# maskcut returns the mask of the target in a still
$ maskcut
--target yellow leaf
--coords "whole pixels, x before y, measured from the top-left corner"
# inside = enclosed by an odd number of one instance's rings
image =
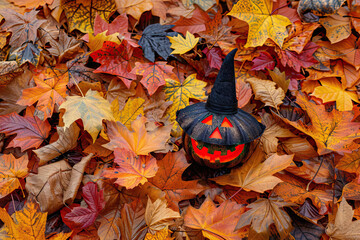
[[[131,124],[131,122],[135,120],[140,114],[144,116],[144,110],[143,112],[145,100],[144,99],[139,97],[140,98],[130,98],[127,102],[124,108],[120,111],[119,110],[119,105],[118,98],[113,101],[111,105],[115,120],[115,121],[119,121],[123,124],[128,128],[130,128]]]
[[[94,36],[93,32],[89,34],[89,41],[90,42],[86,43],[90,49],[91,52],[93,52],[102,48],[105,41],[110,41],[120,44],[121,42],[118,37],[119,35],[119,33],[115,33],[110,35],[106,35],[107,31],[107,30],[105,31],[100,33]]]
[[[132,16],[133,17],[137,20],[139,20],[143,12],[151,10],[153,7],[153,2],[152,4],[151,0],[130,0],[132,1],[126,0],[115,0],[116,6],[119,13],[125,13]]]
[[[156,232],[157,233],[151,234],[152,233],[147,233],[144,240],[164,240],[169,239],[166,237],[170,234],[169,233],[168,227],[166,227],[161,230]]]
[[[268,71],[271,78],[277,85],[283,89],[286,94],[287,91],[289,86],[290,80],[291,79],[286,79],[286,77],[285,72],[281,72],[276,66],[273,71],[269,70]]]
[[[199,38],[195,38],[194,35],[187,31],[185,39],[179,34],[177,36],[173,37],[168,37],[171,43],[171,48],[175,49],[174,50],[171,54],[183,54],[189,51],[195,47],[199,40]]]
[[[353,105],[352,100],[358,103],[359,103],[359,101],[356,92],[351,92],[346,90],[339,81],[335,78],[329,78],[320,81],[322,85],[323,86],[320,86],[316,87],[312,95],[316,97],[321,98],[325,103],[327,102],[336,101],[336,108],[340,111],[351,111],[353,107]]]
[[[28,158],[27,154],[26,154],[18,159],[16,159],[11,153],[8,155],[4,154],[0,156],[0,198],[2,198],[9,194],[16,189],[20,187],[19,177],[20,178],[24,178],[28,174],[28,170],[27,166],[28,162]]]
[[[200,100],[205,100],[206,98],[205,93],[203,89],[206,85],[206,82],[201,81],[196,79],[196,74],[192,74],[185,79],[182,83],[178,81],[171,79],[166,79],[166,84],[164,88],[164,91],[166,95],[166,101],[172,101],[173,103],[167,111],[170,116],[170,120],[175,123],[173,129],[175,132],[175,136],[181,136],[181,130],[179,126],[175,120],[177,111],[182,109],[189,105],[189,98],[192,98]]]
[[[278,178],[273,176],[272,175],[284,169],[290,165],[294,156],[295,155],[283,155],[281,156],[276,153],[272,155],[263,162],[264,154],[260,149],[256,149],[254,153],[246,163],[242,166],[240,168],[232,169],[230,174],[221,176],[213,179],[215,181],[219,184],[224,185],[229,185],[243,188],[245,190],[250,191],[250,190],[262,193],[262,192],[273,188],[279,183],[283,181]]]
[[[68,96],[65,102],[59,108],[67,110],[63,116],[63,120],[66,128],[70,127],[73,122],[79,119],[82,119],[84,126],[84,128],[92,137],[94,143],[98,134],[102,129],[102,119],[112,120],[113,116],[109,102],[104,99],[97,91],[92,91],[90,88],[84,97],[78,96]]]
[[[253,0],[241,0],[236,3],[228,14],[248,23],[249,25],[249,29],[247,42],[245,48],[253,47],[262,46],[268,38],[272,39],[278,46],[282,47],[284,40],[288,35],[287,26],[291,24],[291,21],[287,17],[280,15],[272,15],[273,4],[273,0],[261,0],[257,1]]]
[[[255,94],[255,99],[260,100],[264,103],[265,103],[265,106],[270,106],[277,109],[280,104],[282,104],[282,100],[284,99],[285,95],[285,94],[282,88],[280,88],[276,89],[275,87],[276,83],[268,80],[263,80],[256,78],[252,78],[245,80],[250,83],[252,87]]]
[[[0,208],[0,219],[6,224],[5,230],[8,234],[10,236],[17,240],[45,240],[45,229],[47,213],[42,213],[39,208],[39,205],[32,200],[29,200],[21,211],[16,211],[12,216],[15,220],[12,219],[4,208]]]
[[[145,212],[145,221],[149,229],[149,232],[153,234],[155,231],[159,231],[163,229],[173,223],[173,219],[180,218],[180,214],[167,207],[167,203],[165,199],[158,199],[153,203],[149,197],[148,199],[147,204]]]

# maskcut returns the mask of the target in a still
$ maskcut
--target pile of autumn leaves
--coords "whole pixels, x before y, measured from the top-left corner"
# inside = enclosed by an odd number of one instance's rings
[[[256,5],[247,0],[219,5],[214,1],[199,1],[197,6],[190,1],[158,1],[142,0],[136,5],[121,1],[77,1],[8,3],[7,10],[0,12],[3,18],[0,35],[0,145],[3,153],[0,157],[0,204],[0,218],[4,224],[0,230],[0,238],[31,239],[135,239],[204,239],[267,239],[275,234],[280,240],[292,236],[296,239],[360,239],[359,221],[352,221],[353,217],[360,218],[359,152],[359,102],[356,90],[360,76],[360,66],[357,34],[358,30],[356,3],[341,6],[330,1],[330,15],[317,19],[326,5],[321,2],[311,12],[314,23],[306,23],[310,15],[299,17],[311,5],[301,0],[290,5],[285,1],[260,0]],[[216,177],[210,174],[201,181],[183,181],[180,176],[189,165],[181,146],[181,130],[175,119],[177,111],[196,101],[204,101],[225,55],[235,48],[239,49],[235,58],[238,106],[252,114],[267,127],[264,134],[256,141],[245,163],[228,174]],[[146,18],[160,17],[162,22],[175,25],[146,24]],[[198,175],[207,175],[200,168]]]

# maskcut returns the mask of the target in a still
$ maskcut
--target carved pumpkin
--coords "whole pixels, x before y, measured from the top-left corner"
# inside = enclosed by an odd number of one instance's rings
[[[233,167],[239,164],[245,157],[249,149],[250,143],[262,135],[265,126],[260,123],[252,116],[246,112],[237,108],[237,104],[235,84],[234,62],[234,56],[237,49],[233,49],[225,58],[214,85],[206,103],[196,103],[178,111],[176,119],[184,131],[183,142],[186,153],[196,162],[201,165],[213,168]]]

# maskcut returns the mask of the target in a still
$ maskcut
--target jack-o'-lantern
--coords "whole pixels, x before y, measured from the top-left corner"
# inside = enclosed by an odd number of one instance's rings
[[[184,149],[188,155],[197,163],[201,165],[216,169],[225,167],[231,168],[239,164],[244,159],[250,148],[250,143],[262,135],[264,131],[265,126],[257,121],[253,116],[237,107],[234,66],[234,56],[237,49],[233,49],[225,58],[210,94],[206,103],[197,103],[189,106],[177,112],[177,121],[184,131],[183,140]]]

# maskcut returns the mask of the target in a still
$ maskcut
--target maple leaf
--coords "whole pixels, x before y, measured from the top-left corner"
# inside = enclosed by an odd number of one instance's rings
[[[148,198],[147,204],[145,212],[145,221],[149,229],[149,232],[153,234],[155,231],[159,231],[163,229],[173,223],[174,219],[179,218],[180,218],[180,214],[179,213],[174,211],[169,208],[167,208],[167,204],[166,200],[158,198],[155,202],[152,202],[150,198]]]
[[[37,44],[34,44],[30,42],[27,42],[11,53],[10,57],[13,59],[15,58],[16,61],[19,65],[20,66],[28,62],[29,64],[30,62],[33,66],[37,67],[38,64],[40,59],[41,51],[42,51]]]
[[[59,34],[59,40],[57,41],[51,37],[49,38],[49,42],[51,46],[51,48],[47,49],[50,53],[51,55],[59,57],[59,58],[58,62],[62,62],[63,60],[72,59],[74,55],[78,53],[83,51],[81,48],[81,43],[73,37],[69,37],[65,32],[65,31],[61,30]]]
[[[196,74],[192,74],[186,78],[182,83],[176,80],[170,79],[166,79],[166,84],[164,88],[164,91],[166,95],[166,101],[171,101],[174,103],[170,107],[167,112],[169,113],[171,122],[174,122],[176,117],[176,112],[184,108],[189,105],[189,99],[194,98],[200,100],[205,100],[206,98],[203,88],[206,86],[206,82],[201,81],[196,78]],[[174,127],[179,135],[181,131],[179,126],[176,122]]]
[[[70,212],[65,215],[63,219],[68,226],[73,229],[83,229],[93,224],[95,221],[100,211],[104,208],[105,204],[103,196],[103,189],[98,192],[98,188],[96,184],[97,183],[89,182],[83,186],[82,191],[82,195],[87,205],[87,208],[83,207],[77,207],[73,208]]]
[[[175,36],[179,34],[175,32],[165,32],[175,26],[173,25],[150,24],[152,25],[147,26],[143,32],[141,38],[138,43],[142,48],[145,57],[152,62],[156,61],[155,60],[155,51],[159,55],[166,60],[170,56],[171,52],[170,48],[171,44],[167,36]]]
[[[105,41],[102,48],[90,54],[94,61],[99,63],[102,65],[96,69],[93,73],[107,73],[119,76],[124,83],[129,89],[132,80],[136,79],[136,75],[131,72],[132,68],[129,61],[134,51],[132,47],[128,47],[127,41],[123,41],[120,45],[113,42]]]
[[[12,219],[4,208],[0,208],[0,219],[5,223],[5,229],[3,229],[7,234],[7,236],[13,239],[43,240],[45,240],[45,227],[46,223],[47,213],[42,213],[39,208],[39,206],[33,199],[29,199],[22,210],[16,212],[12,215],[14,219]]]
[[[121,42],[118,37],[119,35],[120,34],[116,33],[109,35],[107,34],[107,30],[105,30],[105,31],[95,35],[92,33],[91,32],[88,36],[88,41],[87,46],[89,47],[91,52],[97,51],[98,50],[102,48],[105,41],[109,41],[113,42],[117,44],[121,44]],[[83,39],[85,40],[84,37]]]
[[[0,86],[3,87],[9,84],[16,76],[21,75],[24,71],[23,69],[19,67],[16,61],[3,61],[1,62],[0,63]]]
[[[41,20],[36,17],[39,11],[36,11],[34,8],[31,12],[27,12],[22,15],[18,13],[12,9],[0,10],[1,15],[5,18],[6,22],[2,25],[2,29],[6,29],[7,31],[12,32],[12,35],[9,44],[14,48],[19,48],[25,42],[33,41],[34,44],[37,36],[37,29],[47,20]]]
[[[65,153],[73,148],[77,146],[77,140],[79,135],[80,129],[76,124],[77,123],[73,123],[67,128],[61,127],[57,127],[57,131],[59,136],[58,140],[48,145],[42,147],[36,150],[33,150],[37,156],[40,160],[38,165],[42,165],[55,158]]]
[[[130,203],[125,203],[123,208],[121,210],[121,220],[120,224],[121,236],[123,240],[130,239],[134,240],[137,239],[142,239],[144,238],[147,231],[144,217],[145,213],[145,208],[144,208],[142,203],[141,203],[140,199],[136,200],[135,200]]]
[[[273,56],[270,53],[266,52],[261,52],[260,55],[253,60],[253,66],[251,70],[262,70],[266,69],[273,70],[275,66],[275,60]]]
[[[82,119],[84,124],[84,128],[92,137],[94,143],[98,134],[102,128],[102,119],[112,120],[113,118],[109,102],[107,101],[96,91],[89,90],[84,97],[78,96],[68,96],[65,101],[60,107],[60,109],[66,109],[65,113],[63,116],[63,120],[65,124],[65,128],[68,128],[75,120]]]
[[[275,153],[268,158],[263,162],[264,154],[259,148],[257,152],[256,149],[253,154],[247,162],[239,168],[232,169],[230,174],[214,178],[213,180],[222,185],[229,185],[243,188],[244,190],[249,191],[263,192],[270,189],[274,188],[278,183],[282,182],[280,179],[272,175],[288,167],[292,162],[294,155],[283,155],[281,156]]]
[[[98,0],[83,1],[79,0],[74,1],[72,0],[61,0],[61,6],[65,13],[69,26],[69,31],[72,32],[75,28],[85,33],[89,33],[93,32],[94,18],[95,20],[96,13],[102,17],[103,19],[108,20],[112,13],[116,10],[116,6],[114,0],[110,0],[105,2]]]
[[[198,210],[191,206],[190,205],[187,209],[184,216],[184,225],[193,229],[198,229],[202,231],[203,236],[209,239],[219,240],[226,239],[232,240],[241,239],[246,236],[246,233],[238,230],[234,232],[234,225],[239,221],[240,217],[245,211],[245,207],[229,200],[223,202],[220,206],[216,207],[213,201],[208,196],[202,204]]]
[[[21,186],[19,179],[27,177],[28,171],[28,167],[27,169],[28,161],[29,163],[27,153],[21,157],[17,159],[10,153],[8,156],[4,154],[0,156],[1,161],[0,162],[0,198],[2,198],[9,194],[13,191]]]
[[[148,181],[148,178],[154,177],[159,167],[157,166],[156,159],[151,156],[135,156],[133,152],[124,149],[116,148],[114,151],[115,157],[114,162],[120,166],[116,168],[106,171],[101,175],[108,178],[117,178],[116,183],[129,189],[133,188],[140,184],[143,184]]]
[[[125,126],[119,122],[107,121],[108,136],[111,141],[103,146],[111,150],[112,150],[120,146],[123,148],[128,149],[132,151],[137,155],[147,155],[151,152],[158,150],[164,149],[166,141],[170,138],[171,125],[167,126],[160,127],[150,132],[147,132],[145,127],[146,117],[140,117],[131,123],[131,128],[130,130]]]
[[[351,240],[355,240],[360,238],[360,231],[359,233],[360,225],[360,220],[354,221],[352,221],[353,215],[354,215],[354,211],[351,206],[347,203],[346,199],[343,197],[333,222],[329,222],[327,226],[325,231],[328,236],[330,236],[330,239],[334,240],[347,239]]]
[[[189,7],[194,4],[196,4],[200,7],[205,11],[209,10],[215,3],[216,5],[216,0],[182,0],[182,3],[186,6],[184,7]]]
[[[220,69],[221,65],[222,65],[221,50],[218,48],[214,47],[210,49],[206,48],[202,52],[206,54],[207,59],[209,62],[210,67],[218,69]]]
[[[187,31],[193,34],[200,32],[207,30],[206,29],[205,25],[210,19],[207,13],[201,10],[200,8],[196,7],[193,13],[191,18],[186,18],[180,15],[180,19],[174,23],[173,24],[175,25],[172,29],[177,32],[181,33],[185,35]]]
[[[175,50],[170,54],[183,54],[189,51],[195,47],[199,40],[199,38],[195,38],[194,35],[187,31],[185,39],[180,35],[179,35],[172,37],[168,37],[171,43],[171,46],[169,46]]]
[[[281,88],[275,88],[276,83],[268,80],[264,80],[256,78],[251,78],[246,80],[246,81],[250,83],[252,87],[255,94],[255,99],[260,100],[264,103],[265,103],[265,106],[270,106],[274,108],[278,109],[278,106],[281,105],[285,96],[284,90]]]
[[[113,78],[110,83],[108,88],[107,95],[106,94],[108,102],[112,102],[116,99],[118,99],[119,105],[119,110],[123,108],[125,106],[125,102],[129,97],[134,96],[136,92],[135,89],[135,84],[131,84],[129,89],[127,88],[125,84],[119,79],[117,78]]]
[[[143,112],[145,100],[141,98],[130,98],[127,102],[124,108],[120,111],[119,108],[120,108],[118,99],[116,99],[112,102],[111,106],[112,108],[115,121],[119,121],[127,127],[129,128],[131,127],[131,123],[140,115],[144,115],[144,110]]]
[[[272,39],[278,46],[282,47],[284,40],[288,34],[286,27],[291,24],[290,20],[286,17],[281,15],[272,15],[271,10],[273,7],[273,2],[271,1],[263,0],[256,2],[252,0],[245,0],[235,4],[232,9],[228,14],[246,22],[249,24],[249,30],[247,42],[244,48],[262,46],[268,38]]]
[[[125,13],[124,12],[133,17],[137,20],[139,20],[143,12],[151,10],[153,7],[153,2],[152,4],[151,0],[131,0],[133,1],[125,0],[115,0],[117,11],[121,13]]]
[[[360,167],[360,153],[357,151],[353,151],[350,153],[345,153],[344,155],[339,161],[336,165],[336,169],[337,167],[338,169],[352,173],[359,173]]]
[[[289,206],[293,206],[294,204],[281,201],[277,200],[260,198],[254,202],[246,206],[246,208],[250,208],[250,210],[242,214],[238,223],[235,229],[238,229],[251,224],[248,238],[249,240],[264,239],[269,239],[271,234],[270,229],[270,224],[275,224],[277,230],[280,236],[280,239],[285,239],[286,235],[287,237],[292,230],[291,219],[288,214],[281,208]]]
[[[346,91],[346,90],[336,78],[328,78],[320,81],[322,86],[320,86],[316,87],[312,95],[314,96],[322,99],[324,103],[334,101],[336,101],[336,108],[340,111],[351,111],[353,107],[353,105],[352,100],[358,103],[359,103],[358,97],[356,93],[354,92]]]
[[[47,69],[44,73],[40,73],[38,76],[34,75],[34,80],[37,86],[33,88],[24,89],[21,97],[17,102],[17,104],[30,106],[36,102],[38,102],[36,107],[39,111],[43,112],[43,119],[46,119],[52,116],[55,104],[60,105],[65,101],[66,93],[66,87],[69,79],[58,71],[56,70]]]
[[[11,141],[8,147],[20,147],[21,151],[24,151],[31,148],[35,148],[39,147],[44,140],[48,137],[51,127],[48,121],[42,121],[36,116],[28,116],[22,117],[15,113],[11,113],[11,114],[0,116],[0,132],[4,133],[8,136],[13,134],[17,134],[15,138]]]
[[[269,74],[270,75],[272,80],[280,87],[284,90],[284,93],[286,93],[289,87],[290,81],[289,79],[286,79],[286,74],[285,72],[281,72],[278,68],[274,68],[274,71],[268,70]]]
[[[157,162],[159,169],[155,176],[155,177],[149,179],[149,183],[154,186],[160,189],[166,193],[166,198],[172,209],[178,209],[178,204],[181,200],[194,198],[194,197],[205,188],[202,186],[197,184],[197,181],[183,181],[181,177],[182,174],[189,165],[186,160],[185,153],[182,149],[181,151],[174,153],[170,152],[161,160]],[[148,183],[144,184],[147,185]]]
[[[304,95],[298,93],[297,98],[297,102],[301,107],[309,115],[311,122],[311,126],[300,120],[295,122],[282,118],[285,122],[289,124],[313,138],[317,145],[319,154],[322,155],[332,151],[336,151],[342,153],[348,153],[358,148],[358,144],[352,141],[360,137],[358,133],[360,124],[356,122],[351,122],[353,115],[351,112],[340,112],[335,109],[330,112],[326,112],[324,105],[317,105],[308,101]]]
[[[132,73],[143,76],[140,82],[141,82],[143,86],[147,89],[150,96],[154,94],[159,87],[165,84],[165,79],[169,78],[172,79],[177,79],[176,75],[173,72],[173,66],[169,65],[162,61],[157,61],[159,62],[149,63],[144,63],[136,62],[136,66],[132,69],[131,73]]]

